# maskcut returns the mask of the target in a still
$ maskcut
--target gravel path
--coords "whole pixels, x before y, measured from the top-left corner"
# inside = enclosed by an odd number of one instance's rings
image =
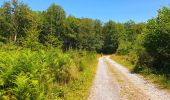
[[[170,100],[170,93],[162,89],[157,88],[155,85],[145,80],[144,79],[143,77],[137,74],[133,74],[131,73],[124,67],[112,60],[107,56],[108,57],[103,57],[99,58],[98,68],[92,89],[90,95],[88,99],[91,100]]]
[[[91,100],[119,100],[120,97],[119,96],[120,91],[119,86],[115,79],[108,73],[106,68],[107,68],[106,64],[104,62],[103,58],[99,58],[98,68],[97,70],[96,77],[94,82],[94,86],[93,84],[92,89],[90,95],[88,99]]]

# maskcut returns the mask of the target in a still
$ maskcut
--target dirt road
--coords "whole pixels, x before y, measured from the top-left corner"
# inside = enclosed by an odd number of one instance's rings
[[[170,93],[169,93],[166,91],[158,88],[153,84],[143,79],[143,77],[139,75],[130,73],[127,69],[109,58],[109,56],[105,56],[107,57],[103,57],[99,58],[98,68],[97,71],[95,79],[88,99],[91,100],[170,100]]]

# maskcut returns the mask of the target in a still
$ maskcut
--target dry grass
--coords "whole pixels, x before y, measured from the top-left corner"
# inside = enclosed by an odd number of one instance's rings
[[[111,59],[116,60],[114,61],[118,62],[130,70],[133,70],[134,67],[132,63],[128,60],[128,56],[117,55],[115,54],[113,55],[111,55]]]

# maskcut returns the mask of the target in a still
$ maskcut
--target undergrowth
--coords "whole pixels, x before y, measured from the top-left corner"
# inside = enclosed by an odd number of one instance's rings
[[[159,88],[170,89],[170,82],[169,78],[170,79],[167,75],[163,74],[160,74],[156,73],[154,69],[147,67],[136,67],[136,65],[131,63],[131,62],[132,61],[128,60],[128,56],[116,55],[117,54],[113,55],[112,54],[111,58],[124,66],[128,68],[131,72],[141,74],[143,77],[144,75],[144,78],[156,84]]]
[[[29,49],[23,49],[21,48],[17,49],[13,48],[7,49],[2,48],[4,49],[0,49],[0,99],[3,100],[31,100],[49,100],[62,99],[77,98],[87,98],[90,87],[94,76],[96,65],[96,57],[95,53],[89,53],[81,51],[72,51],[64,53],[60,50],[56,49],[46,50],[41,50],[33,51]]]

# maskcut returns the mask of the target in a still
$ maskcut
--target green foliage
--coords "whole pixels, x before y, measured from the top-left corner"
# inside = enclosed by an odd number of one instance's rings
[[[0,30],[0,41],[4,43],[14,43],[18,45],[18,46],[22,46],[27,48],[31,48],[33,50],[37,50],[37,48],[42,48],[43,46],[47,47],[47,49],[57,48],[61,48],[65,51],[67,51],[70,49],[75,49],[92,51],[96,51],[100,52],[102,48],[104,41],[104,37],[105,37],[102,32],[102,23],[98,20],[93,20],[89,18],[76,18],[72,16],[66,17],[66,14],[64,10],[59,5],[53,4],[46,10],[42,12],[40,12],[32,11],[26,4],[16,1],[12,1],[14,2],[4,2],[4,4],[0,10],[0,23],[1,21]]]
[[[78,19],[73,16],[68,16],[64,23],[65,28],[65,32],[64,33],[66,34],[63,34],[64,45],[63,46],[64,49],[67,50],[71,48],[73,49],[77,49],[78,47],[78,36],[79,32],[80,22]]]
[[[119,45],[117,52],[119,54],[125,55],[129,53],[132,48],[132,43],[127,41],[121,41],[121,43]]]
[[[40,39],[41,43],[42,43],[46,46],[50,48],[53,47],[61,47],[62,42],[62,38],[61,38],[64,31],[64,21],[66,17],[65,12],[61,7],[55,4],[53,4],[47,9],[48,10],[44,12],[40,15],[43,16],[42,21],[43,23],[41,27],[42,27],[42,30],[40,34]]]
[[[67,54],[63,54],[60,50],[50,51],[47,52],[43,50],[32,52],[34,51],[27,50],[23,50],[19,51],[13,50],[15,51],[2,51],[0,54],[3,58],[1,56],[0,61],[0,71],[1,71],[0,75],[1,79],[0,81],[1,95],[0,97],[4,98],[6,97],[10,98],[23,99],[25,98],[30,99],[36,99],[41,97],[48,98],[48,96],[55,92],[50,89],[55,87],[53,84],[57,82],[59,84],[65,84],[69,82],[74,79],[74,77],[70,71],[72,68],[71,64],[72,62],[70,56]],[[55,95],[52,96],[55,97]]]
[[[82,69],[84,70],[79,72],[79,77],[77,77],[75,81],[73,83],[69,84],[68,85],[68,86],[64,88],[65,94],[65,99],[68,100],[73,100],[71,99],[78,100],[87,100],[91,89],[91,85],[92,86],[96,71],[98,61],[99,60],[95,58],[98,56],[94,53],[87,52],[83,51],[79,51],[79,52],[70,53],[74,55],[74,59],[77,59],[73,61],[76,61],[78,63],[83,62],[84,69]],[[75,65],[78,67],[81,65],[77,64]],[[82,59],[79,59],[80,58]],[[77,61],[78,60],[80,61]]]
[[[39,36],[40,30],[38,30],[38,25],[36,21],[33,23],[32,22],[32,26],[31,24],[29,28],[25,28],[24,31],[26,34],[25,40],[24,38],[22,41],[22,43],[23,47],[30,48],[33,50],[34,49],[35,50],[36,49],[40,49],[41,48],[41,44],[39,42]],[[32,20],[34,20],[33,18]]]
[[[71,51],[67,53],[62,53],[62,51],[60,50],[53,49],[46,51],[44,50],[32,51],[28,49],[9,49],[9,51],[7,47],[1,49],[0,56],[0,98],[3,99],[15,99],[13,100],[22,99],[29,99],[33,100],[42,99],[49,99],[68,98],[67,90],[71,89],[69,85],[73,85],[79,83],[81,80],[81,83],[87,85],[86,90],[86,96],[84,93],[84,97],[87,97],[93,78],[91,75],[94,75],[95,71],[96,70],[90,71],[93,69],[89,67],[89,62],[93,61],[97,62],[96,56],[93,54],[89,54],[90,56],[89,57],[85,50],[84,52],[78,51]],[[83,85],[79,85],[75,87],[78,88]],[[92,67],[96,68],[96,65]],[[88,78],[84,76],[88,75]],[[81,90],[76,90],[79,91]]]
[[[118,42],[119,31],[117,27],[117,24],[115,22],[111,21],[109,21],[109,22],[105,24],[103,28],[104,40],[104,44],[102,48],[102,52],[105,53],[109,54],[110,53],[115,53],[118,47],[119,41]]]
[[[41,12],[39,11],[32,11],[26,4],[13,0],[13,2],[5,2],[0,9],[0,56],[0,99],[10,99],[14,100],[19,99],[29,99],[36,100],[47,99],[51,100],[56,99],[67,99],[68,96],[72,96],[78,99],[83,99],[79,97],[87,97],[87,93],[93,78],[95,71],[96,62],[94,52],[110,54],[111,53],[116,53],[120,55],[124,55],[126,60],[130,62],[130,64],[134,65],[133,70],[135,72],[142,73],[147,75],[151,73],[156,74],[162,74],[160,80],[165,83],[169,84],[168,78],[170,77],[170,10],[168,7],[164,7],[158,11],[158,17],[151,19],[146,23],[136,23],[131,20],[125,23],[118,23],[113,21],[109,21],[103,24],[100,20],[95,20],[88,18],[78,18],[71,16],[66,17],[65,11],[59,5],[53,4],[46,10]],[[60,50],[56,50],[56,48],[62,49],[65,53]],[[83,86],[84,84],[87,88]]]
[[[0,24],[1,22],[0,27],[0,41],[5,43],[9,41],[7,40],[11,38],[10,36],[12,35],[12,25],[10,24],[11,20],[12,22],[10,13],[11,9],[11,6],[9,2],[5,2],[0,11]]]
[[[88,18],[83,18],[81,19],[80,20],[80,24],[78,38],[77,36],[78,40],[78,48],[81,49],[90,51],[94,51],[102,46],[102,42],[103,40],[97,35],[102,33],[100,33],[101,31],[101,23]]]
[[[155,18],[148,20],[147,24],[142,23],[136,24],[135,23],[131,21],[127,23],[125,23],[125,30],[124,34],[120,36],[120,43],[119,47],[117,51],[118,54],[126,55],[127,56],[126,61],[133,65],[133,72],[139,73],[143,75],[150,80],[156,83],[157,83],[163,87],[169,88],[170,66],[170,10],[168,7],[164,7],[158,11],[158,16]]]
[[[145,25],[146,27],[145,23],[139,23],[137,24],[133,21],[131,20],[125,23],[124,24],[124,28],[121,30],[125,30],[120,34],[119,41],[119,46],[117,52],[118,54],[127,55],[132,51],[135,51],[133,50],[137,48],[142,44],[138,42],[144,41],[141,39],[143,38],[139,39],[139,37],[142,37],[145,32]]]
[[[164,7],[158,11],[158,17],[154,19],[149,20],[147,26],[147,31],[145,37],[144,42],[143,44],[146,49],[147,54],[148,53],[152,60],[150,62],[150,67],[153,67],[157,69],[158,71],[163,72],[169,74],[170,70],[169,69],[170,65],[169,61],[170,63],[170,9],[166,7]]]
[[[83,71],[85,68],[84,62],[82,61],[80,61],[79,67],[79,71]]]

